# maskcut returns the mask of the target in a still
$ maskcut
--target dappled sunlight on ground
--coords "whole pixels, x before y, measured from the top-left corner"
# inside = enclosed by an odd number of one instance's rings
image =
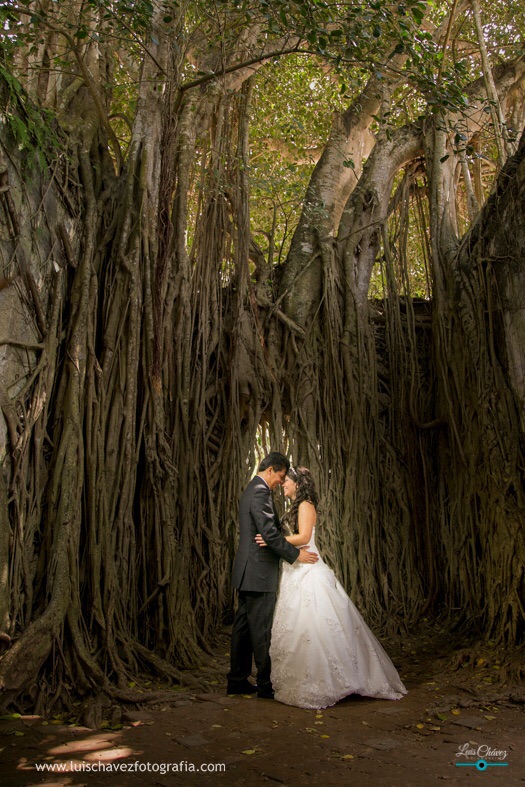
[[[84,757],[84,760],[89,761],[95,761],[95,760],[108,762],[129,757],[133,754],[137,756],[142,755],[144,751],[135,751],[131,748],[123,747],[121,748],[116,748],[103,751],[92,752]]]
[[[34,776],[37,762],[43,767],[53,769],[53,773],[38,770],[38,785],[44,783],[46,787],[75,785],[79,787],[82,783],[78,778],[90,778],[93,774],[86,771],[91,763],[114,763],[129,758],[138,759],[144,754],[143,748],[135,750],[129,746],[119,745],[122,733],[103,733],[90,731],[86,728],[73,728],[65,726],[56,729],[56,733],[43,736],[39,744],[40,753],[33,759],[21,757],[15,767],[16,771],[31,772]],[[57,770],[65,774],[74,774],[73,778],[66,776],[57,778]],[[68,737],[82,732],[80,739]],[[57,738],[65,738],[67,735],[68,739],[57,742]],[[8,784],[13,783],[3,779],[0,782]]]
[[[131,749],[122,747],[115,747],[115,744],[122,735],[118,734],[111,736],[96,734],[79,740],[72,740],[49,749],[49,754],[54,755],[60,755],[77,754],[81,752],[87,752],[86,759],[96,757],[100,759],[109,759],[128,756],[133,753]]]

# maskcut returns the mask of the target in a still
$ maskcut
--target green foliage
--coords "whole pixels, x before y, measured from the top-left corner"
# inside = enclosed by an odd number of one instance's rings
[[[278,36],[283,35],[298,36],[307,43],[311,52],[330,59],[337,64],[344,62],[361,62],[383,56],[387,46],[395,47],[405,35],[421,23],[426,5],[418,0],[406,0],[405,4],[396,7],[382,0],[371,2],[357,2],[349,4],[335,4],[320,0],[243,0],[222,0],[223,7],[229,5],[243,13],[247,24],[252,24],[255,19],[263,21],[263,35]]]
[[[251,214],[253,230],[263,250],[267,250],[271,239],[275,245],[276,253],[273,261],[277,263],[283,259],[300,214],[304,197],[313,168],[330,131],[332,115],[335,110],[342,111],[349,101],[341,92],[340,77],[332,70],[327,70],[321,60],[303,55],[295,55],[274,62],[256,76],[252,96],[252,116],[250,140],[251,155],[250,160]]]
[[[102,20],[107,34],[119,35],[133,33],[143,36],[147,34],[152,35],[151,30],[154,7],[151,0],[113,0],[113,2],[106,2],[102,0],[88,0],[86,5],[92,9],[98,19]],[[92,26],[87,21],[79,26],[75,34],[77,39],[87,38],[93,35]],[[171,21],[172,16],[168,14],[168,10],[177,4],[167,2],[163,4],[166,8],[166,13],[163,21]]]
[[[0,65],[0,82],[3,86],[3,117],[20,150],[27,154],[29,166],[37,165],[43,170],[47,168],[49,162],[63,147],[53,113],[49,111],[35,107],[28,99],[19,81],[4,67]]]
[[[10,55],[20,47],[30,48],[42,43],[47,29],[61,30],[78,43],[114,41],[120,46],[127,41],[130,45],[135,41],[159,43],[152,29],[154,3],[150,0],[87,0],[77,11],[68,3],[41,5],[37,9],[29,8],[32,0],[22,0],[16,3],[9,0],[0,5],[0,26],[4,49],[4,53]],[[179,3],[175,0],[165,0],[161,5],[164,24],[169,24],[178,13]]]

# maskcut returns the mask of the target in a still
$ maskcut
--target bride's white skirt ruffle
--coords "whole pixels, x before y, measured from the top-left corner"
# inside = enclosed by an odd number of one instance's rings
[[[271,677],[276,699],[284,704],[313,709],[328,707],[351,694],[387,699],[398,699],[407,692],[394,666],[383,648],[368,627],[330,568],[320,560],[315,564],[282,564],[280,584],[274,615],[270,652],[272,664]]]

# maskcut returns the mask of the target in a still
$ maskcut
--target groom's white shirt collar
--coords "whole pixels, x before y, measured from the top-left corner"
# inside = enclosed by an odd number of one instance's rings
[[[270,488],[268,484],[265,480],[261,475],[257,474],[257,475],[265,484],[268,488],[269,490]]]

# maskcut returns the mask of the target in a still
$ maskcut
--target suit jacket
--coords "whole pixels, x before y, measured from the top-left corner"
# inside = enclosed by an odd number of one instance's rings
[[[269,487],[260,476],[255,476],[248,485],[241,497],[239,508],[240,539],[233,567],[233,584],[237,590],[263,592],[277,592],[280,557],[291,563],[295,562],[299,554],[299,549],[288,543],[281,533],[279,520],[275,511]],[[259,547],[255,540],[256,533],[261,534],[267,545],[266,547]]]

